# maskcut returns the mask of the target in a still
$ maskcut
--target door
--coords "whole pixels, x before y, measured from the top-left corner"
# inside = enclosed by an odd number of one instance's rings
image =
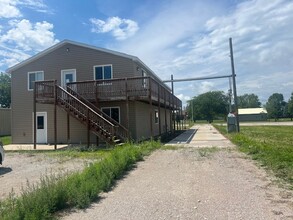
[[[66,70],[61,70],[61,85],[64,89],[65,88],[67,83],[74,82],[76,82],[76,70],[74,69],[70,69]]]
[[[47,143],[47,112],[37,112],[36,115],[36,125],[37,131],[36,136],[37,134],[37,138],[36,142],[39,143]]]

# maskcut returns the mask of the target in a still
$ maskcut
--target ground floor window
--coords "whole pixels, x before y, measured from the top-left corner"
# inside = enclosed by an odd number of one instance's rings
[[[119,123],[120,123],[120,108],[118,107],[103,107],[102,110],[103,112],[113,119]]]

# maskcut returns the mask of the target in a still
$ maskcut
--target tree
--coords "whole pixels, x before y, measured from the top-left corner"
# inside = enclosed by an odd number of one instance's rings
[[[228,99],[224,92],[220,91],[211,91],[213,92],[208,92],[195,97],[190,101],[191,107],[190,106],[188,110],[190,117],[192,114],[192,109],[193,111],[193,116],[194,116],[193,120],[198,119],[204,119],[210,122],[212,122],[215,117],[220,116],[218,117],[226,116],[228,112]]]
[[[239,96],[237,97],[238,101],[238,107],[241,108],[256,108],[261,107],[261,102],[259,100],[258,96],[252,93],[250,94],[245,94],[241,96]]]
[[[292,91],[290,99],[288,100],[287,107],[287,113],[288,117],[292,118],[291,119],[292,122],[293,114],[293,93]]]
[[[10,75],[3,73],[1,73],[0,76],[0,107],[7,108],[9,108],[11,103],[11,79]]]
[[[266,104],[266,108],[268,113],[268,117],[270,118],[274,118],[275,120],[275,121],[279,118],[283,116],[284,110],[284,108],[286,104],[286,102],[284,102],[284,99],[283,94],[277,93],[273,93],[269,98]]]

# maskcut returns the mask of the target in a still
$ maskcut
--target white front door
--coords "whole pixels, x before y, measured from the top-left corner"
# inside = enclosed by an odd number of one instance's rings
[[[36,136],[37,134],[37,138],[36,142],[39,143],[47,143],[47,112],[37,112],[36,115],[36,125],[37,131]]]
[[[76,82],[76,70],[74,69],[70,69],[66,70],[61,70],[61,85],[64,89],[65,88],[67,83],[72,82]]]

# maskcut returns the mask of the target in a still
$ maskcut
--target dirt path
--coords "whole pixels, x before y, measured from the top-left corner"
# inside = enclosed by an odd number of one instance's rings
[[[244,155],[231,148],[203,148],[203,142],[198,145],[193,141],[196,137],[196,132],[193,138],[186,137],[187,142],[180,138],[182,148],[175,150],[157,151],[144,161],[139,163],[136,169],[130,172],[125,178],[118,182],[117,186],[111,191],[102,195],[102,199],[85,210],[76,210],[68,213],[63,213],[63,219],[117,219],[121,220],[160,219],[249,219],[293,219],[293,192],[284,189],[278,188],[267,174]],[[201,135],[210,138],[216,131],[208,125],[203,125],[194,129],[201,130]],[[209,145],[206,141],[204,146],[212,146],[221,139],[226,140],[215,133]]]

